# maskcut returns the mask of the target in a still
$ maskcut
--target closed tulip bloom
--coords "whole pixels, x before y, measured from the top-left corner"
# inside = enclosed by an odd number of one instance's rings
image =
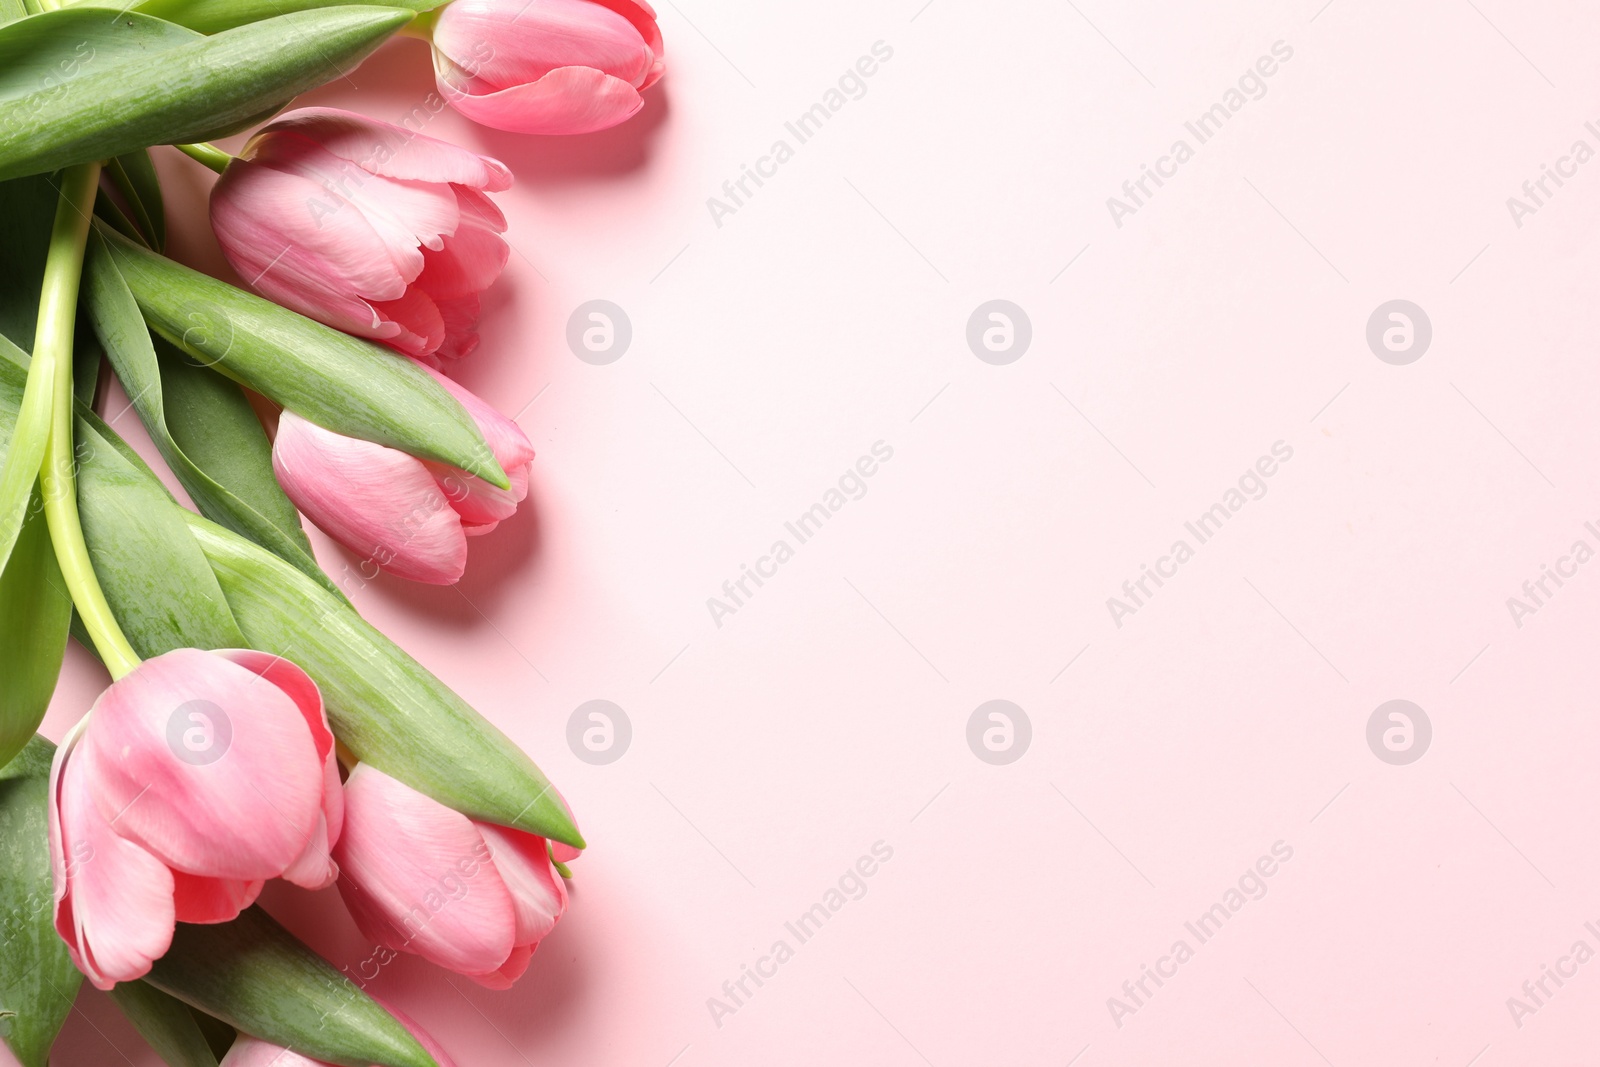
[[[534,449],[520,427],[454,381],[429,371],[468,410],[512,485],[506,491],[448,465],[419,459],[397,449],[335,433],[284,410],[273,446],[273,465],[280,483],[294,504],[324,532],[384,571],[403,578],[433,584],[453,584],[464,574],[468,537],[491,532],[499,522],[512,516],[526,495]]]
[[[475,346],[480,292],[496,279],[508,259],[504,215],[484,193],[510,187],[510,170],[497,161],[398,126],[335,109],[309,108],[292,111],[262,129],[226,169],[211,193],[211,221],[222,250],[238,274],[260,295],[342,331],[383,342],[410,356],[448,359],[463,356]]]
[[[51,773],[48,819],[53,876],[55,925],[79,969],[100,989],[143,976],[170,945],[175,922],[214,923],[231,920],[254,901],[267,879],[281,877],[308,888],[325,888],[338,874],[329,852],[340,833],[344,810],[334,746],[317,687],[305,673],[289,661],[257,651],[178,649],[146,661],[107,688],[57,749]]]
[[[455,108],[479,124],[513,132],[543,134],[584,134],[616,125],[638,112],[644,103],[640,92],[654,84],[664,72],[663,45],[654,12],[644,0],[454,0],[439,13],[432,35],[436,76],[440,91]]]
[[[472,821],[366,764],[358,764],[345,783],[346,826],[334,854],[340,866],[339,890],[363,935],[392,950],[413,953],[491,988],[507,989],[526,969],[537,944],[550,933],[567,905],[567,889],[550,861],[547,840],[529,833]]]

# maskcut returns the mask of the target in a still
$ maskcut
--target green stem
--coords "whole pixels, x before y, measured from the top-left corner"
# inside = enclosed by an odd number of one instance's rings
[[[60,568],[77,611],[114,680],[138,667],[140,660],[119,627],[95,575],[84,538],[78,509],[74,463],[74,405],[72,363],[75,319],[86,244],[101,166],[91,162],[64,170],[44,273],[32,360],[51,387],[50,426],[40,478],[47,524]]]
[[[193,144],[174,144],[175,148],[219,174],[223,172],[234,157],[209,143],[202,142]]]

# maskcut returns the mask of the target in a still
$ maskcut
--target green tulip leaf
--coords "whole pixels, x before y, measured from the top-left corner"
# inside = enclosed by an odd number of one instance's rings
[[[351,1067],[437,1067],[436,1063],[405,1027],[338,970],[301,943],[257,906],[231,922],[215,925],[179,924],[169,951],[155,963],[145,981],[168,994],[247,1033],[320,1061]]]
[[[323,427],[346,436],[372,441],[462,469],[504,489],[510,484],[466,409],[417,363],[378,344],[347,335],[252,294],[183,266],[102,227],[98,229],[150,328],[204,364]]]
[[[48,781],[54,746],[43,737],[35,737],[15,760],[0,769],[0,938],[0,1036],[24,1067],[45,1067],[53,1041],[72,1006],[81,979],[53,925],[53,893],[47,830]]]
[[[116,265],[103,237],[91,234],[85,286],[90,321],[150,437],[201,513],[272,551],[333,592],[337,589],[317,565],[298,514],[273,475],[270,444],[247,398],[234,382],[193,362],[163,340],[154,345],[138,305]]]
[[[118,983],[110,992],[110,996],[139,1033],[168,1067],[217,1067],[218,1060],[190,1008],[182,1002],[144,981]]]
[[[291,101],[295,96],[345,73],[412,17],[413,11],[356,4],[293,12],[208,36],[152,16],[129,12],[110,17],[104,8],[71,6],[0,24],[0,179],[53,171],[69,165],[123,155],[154,144],[192,142],[238,130]]]
[[[0,573],[0,767],[6,764],[27,744],[44,717],[59,676],[73,606],[60,571],[46,525],[41,498],[36,489],[9,559]],[[0,438],[8,431],[0,427]]]
[[[364,0],[146,0],[133,6],[133,10],[164,19],[202,33],[211,34],[293,11],[327,7],[339,4],[360,3]],[[414,13],[421,13],[441,7],[448,0],[388,0],[383,6],[405,9]],[[115,0],[96,0],[101,6],[112,7]]]

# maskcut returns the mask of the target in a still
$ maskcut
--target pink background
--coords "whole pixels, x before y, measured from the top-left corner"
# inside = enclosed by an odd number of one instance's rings
[[[662,0],[670,72],[639,118],[608,133],[563,140],[512,137],[442,114],[426,131],[499,156],[519,177],[504,204],[516,253],[485,304],[484,345],[458,376],[520,421],[539,448],[529,510],[480,543],[458,590],[376,581],[355,597],[363,612],[527,747],[571,799],[593,847],[577,864],[573,907],[517,989],[493,994],[408,957],[384,968],[370,987],[423,1022],[464,1065],[1007,1064],[1566,1064],[1592,1054],[1600,964],[1591,960],[1518,1026],[1506,1002],[1600,923],[1594,703],[1600,562],[1591,562],[1518,628],[1505,602],[1600,520],[1595,409],[1600,161],[1587,163],[1518,227],[1505,204],[1600,119],[1599,15],[1576,4],[1472,0],[1149,3],[924,0],[786,5]],[[881,439],[894,456],[742,609],[715,626],[706,601]],[[1281,439],[1294,457],[1120,629],[1105,605]],[[705,205],[881,39],[894,56],[720,228]],[[1120,228],[1105,201],[1160,156],[1278,40],[1294,51],[1252,99]],[[866,886],[719,1026],[706,1006],[880,840],[894,851]],[[424,46],[403,40],[312,98],[397,121],[431,89]],[[102,995],[86,989],[56,1058],[61,1066],[156,1061]],[[268,906],[339,965],[356,969],[369,951],[336,896],[277,890]],[[179,256],[219,268],[201,210],[207,172],[171,154],[163,161]],[[1364,339],[1369,314],[1393,298],[1416,302],[1433,322],[1432,347],[1405,367],[1379,361]],[[615,701],[632,721],[632,746],[613,764],[589,765],[567,747],[567,717],[594,698]],[[568,315],[596,297],[626,309],[634,340],[611,365],[582,363],[565,344]],[[1005,367],[979,361],[964,337],[973,308],[1000,297],[1031,317],[1032,347]],[[1367,747],[1367,718],[1391,698],[1422,706],[1434,733],[1420,761],[1393,767]],[[1033,724],[1023,758],[993,767],[968,750],[967,718],[989,699],[1015,701]],[[1293,855],[1206,945],[1185,930],[1280,840]],[[1106,1002],[1182,937],[1195,955],[1118,1026]],[[105,678],[74,648],[48,727],[57,734],[88,705]],[[354,558],[312,533],[330,571]]]

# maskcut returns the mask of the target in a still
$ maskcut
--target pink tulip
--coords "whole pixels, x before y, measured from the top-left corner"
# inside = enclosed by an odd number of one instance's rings
[[[664,73],[663,44],[654,12],[644,0],[456,0],[441,11],[433,30],[434,60],[438,89],[453,106],[475,122],[506,131],[541,134],[577,134],[609,128],[633,116],[643,105],[642,91],[655,83]]]
[[[341,870],[338,888],[363,935],[393,951],[411,952],[496,990],[507,988],[526,970],[537,943],[551,932],[567,905],[567,890],[550,861],[548,841],[532,834],[470,820],[366,764],[358,764],[345,783],[346,826],[334,853]]]
[[[280,877],[314,890],[332,883],[339,873],[328,852],[342,830],[343,802],[334,747],[317,687],[301,669],[286,660],[257,651],[177,649],[146,661],[103,691],[86,717],[65,736],[53,760],[49,804],[49,833],[54,880],[55,924],[79,969],[100,989],[143,976],[170,945],[175,922],[213,923],[231,920],[254,901],[266,879]]]
[[[218,1067],[326,1067],[323,1061],[314,1060],[302,1054],[241,1033],[230,1048]],[[436,1040],[405,1014],[387,1004],[383,1004],[384,1008],[411,1033],[440,1067],[455,1067],[455,1063]]]
[[[273,446],[273,467],[287,495],[319,528],[375,566],[399,577],[432,584],[453,584],[464,574],[468,537],[491,532],[499,522],[513,515],[526,495],[534,449],[520,427],[458,384],[429,368],[429,372],[468,410],[512,485],[506,491],[448,465],[418,459],[400,450],[334,433],[284,410]]]
[[[508,189],[512,173],[497,161],[401,127],[335,109],[311,108],[292,111],[255,134],[213,187],[210,220],[223,251],[235,270],[261,295],[342,331],[382,341],[412,357],[458,358],[475,348],[480,292],[497,278],[508,258],[504,216],[483,192]]]

